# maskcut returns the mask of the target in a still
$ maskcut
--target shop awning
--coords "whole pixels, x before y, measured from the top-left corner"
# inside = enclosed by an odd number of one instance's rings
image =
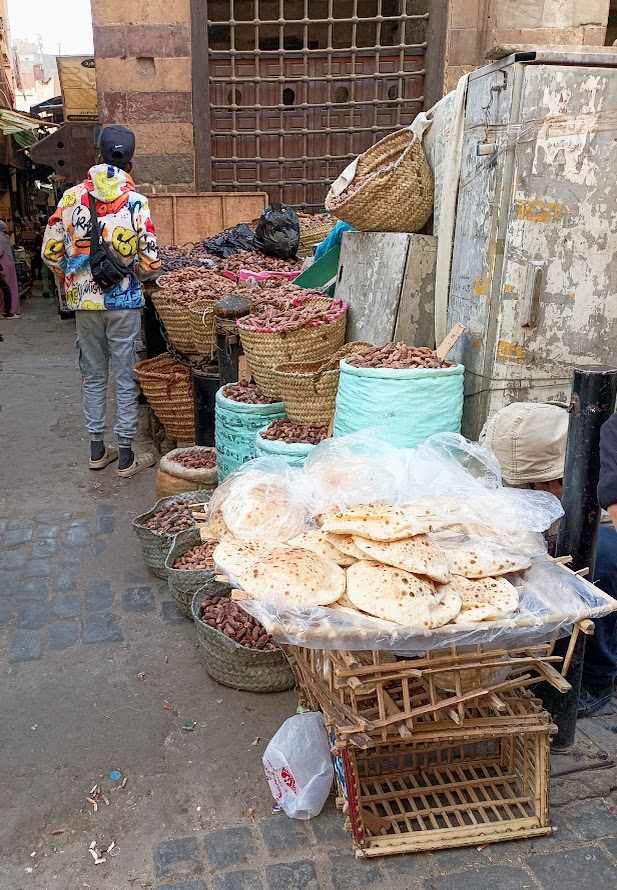
[[[42,127],[55,127],[55,125],[30,116],[26,114],[6,109],[0,109],[0,131],[4,136],[12,135],[20,148],[26,148],[36,143],[39,139],[39,132]]]

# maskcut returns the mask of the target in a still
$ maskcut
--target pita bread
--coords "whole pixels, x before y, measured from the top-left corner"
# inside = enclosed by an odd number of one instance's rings
[[[530,560],[523,556],[518,557],[501,553],[497,548],[483,547],[466,547],[462,549],[446,550],[445,552],[452,574],[462,576],[469,579],[477,579],[488,578],[519,571],[529,568],[531,564]]]
[[[243,541],[254,541],[260,539],[271,541],[286,541],[304,531],[305,521],[305,512],[302,506],[282,480],[261,472],[254,471],[244,476],[240,475],[231,481],[225,496],[220,505],[222,517],[228,529],[234,536]]]
[[[290,546],[298,547],[309,550],[334,562],[343,567],[351,565],[356,561],[353,557],[346,555],[345,552],[336,546],[335,542],[330,540],[330,536],[325,532],[320,529],[315,529],[304,533],[294,538],[288,542]]]
[[[352,536],[344,534],[337,534],[330,532],[326,532],[327,538],[334,547],[350,558],[350,565],[359,559],[365,559],[366,555],[357,547]]]
[[[238,541],[234,542],[226,541],[218,544],[213,553],[214,564],[219,567],[227,574],[237,578],[256,561],[265,556],[272,548],[262,543],[247,543]]]
[[[377,541],[390,541],[402,539],[432,531],[433,525],[428,518],[419,517],[416,509],[412,507],[407,508],[403,507],[397,508],[386,505],[373,504],[369,505],[360,505],[325,519],[321,525],[324,530],[335,533],[357,535]]]
[[[270,598],[290,604],[309,606],[329,605],[339,599],[344,593],[346,580],[344,570],[334,562],[306,549],[286,546],[276,548],[238,575],[241,586],[257,598],[265,599]]]
[[[428,535],[418,535],[413,537],[397,541],[385,542],[376,542],[357,536],[353,538],[354,543],[363,554],[376,561],[402,569],[413,574],[426,576],[431,579],[443,584],[447,583],[450,579],[450,568],[444,551],[429,539]]]
[[[438,594],[431,582],[391,566],[384,565],[372,560],[362,560],[347,570],[347,596],[355,607],[374,616],[405,626],[429,629],[442,626],[455,618],[462,607],[460,597],[455,591],[442,588]]]
[[[473,580],[454,574],[449,584],[441,589],[456,593],[461,599],[461,611],[456,619],[456,623],[472,623],[509,617],[515,613],[519,604],[518,590],[504,578],[488,578]]]

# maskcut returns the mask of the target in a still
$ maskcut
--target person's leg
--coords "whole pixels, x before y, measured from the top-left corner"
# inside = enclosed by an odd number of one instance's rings
[[[117,457],[117,452],[104,446],[104,436],[106,425],[106,409],[109,351],[106,334],[107,320],[105,311],[85,310],[76,310],[77,345],[79,350],[79,365],[82,376],[83,406],[85,424],[90,436],[91,443],[90,452],[90,469],[101,469]]]
[[[595,620],[595,634],[586,638],[585,655],[583,669],[583,682],[579,704],[579,716],[592,716],[611,700],[615,681],[617,677],[617,612]],[[594,574],[594,584],[617,600],[617,533],[612,526],[600,526]]]
[[[42,296],[45,298],[50,298],[52,290],[53,282],[53,276],[50,270],[47,265],[43,263],[41,271],[42,271],[42,277],[43,291]]]
[[[151,454],[143,455],[136,459],[132,449],[132,443],[137,433],[138,421],[138,406],[139,386],[133,369],[138,359],[138,351],[141,347],[141,311],[136,309],[111,310],[106,313],[109,317],[107,336],[111,351],[112,367],[116,384],[117,421],[114,429],[118,439],[119,459],[117,474],[130,477],[143,468],[154,465],[155,459]]]

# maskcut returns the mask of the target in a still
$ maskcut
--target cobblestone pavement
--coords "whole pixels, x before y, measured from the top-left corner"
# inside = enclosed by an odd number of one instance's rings
[[[319,817],[306,823],[273,814],[260,760],[267,741],[296,706],[295,693],[262,696],[232,691],[209,680],[199,660],[191,622],[176,613],[165,584],[148,573],[130,525],[133,516],[153,503],[154,471],[132,481],[117,480],[112,467],[96,475],[85,467],[86,442],[81,427],[73,325],[55,318],[52,306],[36,298],[27,303],[21,322],[2,325],[0,392],[4,457],[0,505],[0,766],[3,817],[0,821],[0,890],[125,890],[349,890],[378,887],[388,890],[505,890],[615,887],[617,876],[617,770],[613,765],[617,724],[613,706],[606,715],[582,723],[573,757],[554,759],[553,770],[576,769],[597,762],[606,768],[571,773],[552,781],[554,836],[457,850],[360,861],[352,855],[351,841],[332,802]],[[96,866],[87,849],[94,839],[104,846],[115,839],[118,853]],[[110,801],[95,813],[85,798],[98,782]],[[108,777],[116,768],[128,779],[125,789]],[[181,729],[185,720],[197,721],[193,733]]]

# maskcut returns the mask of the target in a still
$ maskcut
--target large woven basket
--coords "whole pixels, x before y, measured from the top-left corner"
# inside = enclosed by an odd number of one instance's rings
[[[267,651],[254,650],[236,643],[222,633],[201,621],[201,602],[205,598],[199,590],[192,599],[192,616],[196,627],[199,646],[207,672],[211,677],[224,685],[237,689],[255,692],[279,692],[292,688],[295,684],[294,676],[283,650]]]
[[[300,248],[307,250],[321,243],[330,233],[335,224],[335,220],[313,226],[300,226]]]
[[[194,421],[193,389],[191,372],[188,367],[172,360],[167,353],[145,360],[136,364],[134,370],[143,392],[157,417],[170,437],[185,442],[194,442],[195,436]]]
[[[200,529],[190,529],[176,535],[168,552],[165,564],[168,584],[171,596],[179,611],[187,617],[191,618],[191,605],[193,597],[197,590],[208,584],[214,583],[215,572],[214,568],[197,570],[174,569],[174,561],[188,550],[201,543]]]
[[[434,191],[433,177],[420,141],[408,128],[388,135],[366,151],[359,159],[354,179],[351,184],[337,199],[331,189],[326,197],[325,206],[328,211],[360,231],[417,232],[425,225],[433,211]]]
[[[188,305],[188,317],[195,351],[202,356],[213,357],[216,349],[216,341],[214,325],[214,302],[209,300],[197,300]]]
[[[269,398],[279,399],[278,382],[273,369],[281,364],[293,362],[310,362],[322,359],[337,351],[344,343],[347,314],[347,309],[343,308],[338,318],[328,325],[308,326],[287,333],[254,331],[242,327],[242,319],[238,323],[243,350],[253,377],[261,389]]]
[[[355,341],[344,345],[341,349],[327,358],[315,362],[303,363],[295,362],[278,365],[273,372],[278,390],[289,419],[297,423],[308,423],[328,425],[334,416],[336,396],[338,389],[340,373],[340,360],[369,348],[372,344],[361,341]]]
[[[133,521],[133,528],[140,542],[145,560],[151,573],[162,579],[167,579],[167,572],[165,568],[165,561],[176,533],[158,532],[152,529],[144,527],[144,523],[148,520],[162,507],[175,501],[181,500],[185,502],[204,504],[208,502],[212,494],[211,490],[194,490],[189,492],[163,498],[157,501],[152,509],[136,517]]]
[[[188,310],[188,306],[186,302],[174,299],[172,288],[161,288],[152,293],[152,300],[169,338],[174,347],[182,353],[195,353],[195,348]]]

